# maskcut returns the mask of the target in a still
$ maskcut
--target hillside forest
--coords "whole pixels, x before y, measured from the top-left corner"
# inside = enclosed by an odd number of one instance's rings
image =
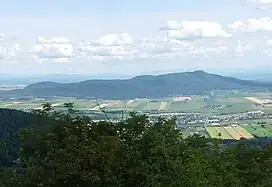
[[[107,187],[228,187],[272,187],[272,145],[263,147],[253,146],[244,141],[228,145],[222,145],[220,140],[203,138],[197,135],[185,138],[175,124],[175,118],[158,118],[154,121],[149,120],[148,116],[131,112],[129,118],[113,123],[109,120],[95,122],[90,118],[79,114],[74,108],[72,103],[65,103],[66,111],[60,112],[53,110],[49,102],[39,110],[33,110],[30,114],[18,110],[0,109],[0,131],[1,145],[0,149],[1,183],[2,187]]]

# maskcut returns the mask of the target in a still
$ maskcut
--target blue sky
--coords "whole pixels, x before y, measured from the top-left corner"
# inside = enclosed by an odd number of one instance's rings
[[[17,74],[39,74],[64,73],[116,75],[133,75],[156,72],[168,72],[199,69],[207,69],[216,71],[247,68],[248,69],[271,67],[272,37],[272,1],[264,3],[260,0],[189,0],[151,0],[147,1],[141,0],[102,0],[98,1],[86,0],[77,1],[67,0],[41,0],[37,1],[29,0],[10,0],[1,2],[0,13],[0,73]]]
[[[42,13],[47,13],[48,11],[51,13],[77,13],[82,12],[87,13],[91,12],[100,13],[104,13],[109,14],[122,12],[127,13],[159,12],[176,11],[208,11],[213,10],[216,8],[224,8],[237,5],[237,0],[229,0],[228,3],[221,3],[224,1],[216,0],[206,0],[204,4],[203,1],[199,0],[182,1],[178,0],[151,0],[147,1],[143,0],[99,0],[101,1],[85,0],[78,1],[72,0],[42,0],[38,1],[26,0],[22,1],[18,0],[10,0],[8,1],[4,1],[1,6],[1,12],[8,13],[21,13],[25,14]]]

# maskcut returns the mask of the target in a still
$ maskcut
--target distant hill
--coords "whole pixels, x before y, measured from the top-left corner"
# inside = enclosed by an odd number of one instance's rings
[[[202,94],[215,89],[226,90],[249,89],[253,89],[272,90],[272,83],[263,83],[246,80],[242,80],[231,77],[224,77],[219,75],[207,73],[203,71],[194,71],[192,72],[176,73],[154,76],[150,75],[138,76],[130,79],[98,80],[89,80],[76,83],[41,82],[32,84],[23,89],[1,92],[0,96],[10,95],[11,96],[51,96],[74,97],[92,97],[104,99],[127,99],[139,97],[165,97],[171,95],[181,95]]]

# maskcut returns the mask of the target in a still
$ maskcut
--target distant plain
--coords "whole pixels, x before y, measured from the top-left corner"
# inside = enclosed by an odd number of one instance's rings
[[[49,98],[45,99],[41,98],[26,99],[18,98],[4,99],[0,100],[0,107],[5,108],[11,108],[25,110],[40,108],[43,103],[50,102],[54,108],[61,110],[63,109],[63,104],[67,102],[71,102],[75,104],[75,108],[80,111],[91,112],[89,111],[99,112],[103,109],[109,112],[128,111],[133,111],[155,113],[167,113],[171,112],[198,113],[209,115],[232,114],[260,110],[272,115],[272,93],[268,92],[253,92],[231,91],[213,91],[209,94],[205,95],[201,95],[179,96],[186,98],[179,101],[175,99],[177,97],[171,97],[155,99],[149,98],[144,99],[122,100],[104,100],[68,98]],[[248,99],[249,96],[260,100],[271,101],[262,105]],[[186,97],[190,97],[189,101]]]

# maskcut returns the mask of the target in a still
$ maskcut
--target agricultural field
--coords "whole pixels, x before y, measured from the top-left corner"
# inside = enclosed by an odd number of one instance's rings
[[[272,133],[272,123],[268,124],[266,124],[264,125],[265,129]]]
[[[256,124],[258,125],[244,125],[243,128],[253,135],[260,137],[272,137],[272,131],[271,133],[270,129],[266,129],[265,125],[261,126],[263,125]]]
[[[246,98],[254,98],[258,101],[267,101],[272,98],[270,93],[264,92],[256,93],[233,91],[213,91],[209,94],[203,95],[179,96],[154,99],[150,98],[146,99],[118,100],[96,100],[88,99],[66,98],[58,98],[44,99],[40,98],[30,99],[12,99],[0,100],[0,107],[5,108],[10,108],[26,110],[33,109],[39,109],[43,103],[50,102],[55,109],[63,109],[63,104],[67,102],[75,103],[75,107],[77,110],[88,111],[92,110],[97,111],[102,108],[108,111],[123,111],[121,110],[132,111],[157,112],[170,112],[174,113],[178,112],[182,113],[186,112],[191,113],[199,113],[203,115],[214,115],[231,114],[242,113],[252,111],[260,110],[272,115],[272,104],[259,105],[255,102]]]
[[[221,139],[228,140],[240,140],[241,138],[250,139],[254,138],[254,136],[249,132],[242,127],[237,125],[232,125],[228,126],[206,126],[205,128],[206,130],[209,134],[211,138]]]
[[[176,101],[172,101],[171,103],[171,107],[170,111],[173,112],[200,112],[201,108],[206,105],[205,104],[204,99],[206,97],[198,96],[194,96],[196,97],[192,97],[192,100]]]
[[[232,138],[236,140],[241,140],[239,139],[243,138],[243,136],[237,132],[234,128],[230,126],[227,126],[223,128],[230,134]]]
[[[263,105],[264,104],[263,100],[253,97],[247,97],[245,98],[252,102],[258,104]]]
[[[271,100],[272,98],[271,93],[267,92],[256,92],[251,94],[253,95],[250,97],[255,97],[261,100],[265,100],[270,98]]]
[[[205,127],[206,130],[209,134],[211,138],[213,138],[220,139],[221,137],[220,138],[219,134],[214,127]]]
[[[161,103],[162,102],[152,100],[148,102],[142,110],[145,111],[158,111],[160,109]]]
[[[160,103],[159,111],[163,111],[168,109],[167,108],[168,102],[166,101],[164,101]]]

